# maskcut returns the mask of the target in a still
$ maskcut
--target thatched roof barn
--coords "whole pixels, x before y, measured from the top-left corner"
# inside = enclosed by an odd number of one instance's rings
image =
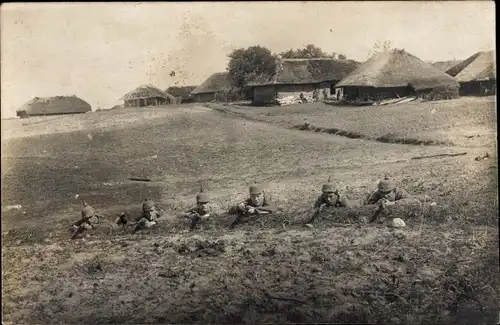
[[[69,114],[79,114],[89,112],[92,110],[90,104],[83,100],[73,95],[74,96],[65,96],[43,97],[36,97],[29,101],[16,111],[16,115],[22,118],[26,118],[30,116],[58,115]]]
[[[216,93],[227,93],[232,90],[232,86],[227,72],[220,72],[213,74],[204,82],[193,90],[191,93],[194,98],[195,102],[208,102],[216,99]]]
[[[175,97],[151,85],[142,85],[121,97],[120,99],[124,101],[124,107],[138,107],[153,106],[157,106],[175,103],[176,101]]]
[[[450,75],[455,76],[455,79],[461,84],[460,93],[463,95],[491,95],[496,93],[496,70],[495,55],[494,51],[485,51],[483,52],[479,52],[453,67],[447,71]]]
[[[463,62],[459,60],[451,60],[447,61],[439,61],[432,63],[431,64],[431,65],[439,70],[447,72],[446,71],[448,70],[461,62]]]
[[[193,98],[191,94],[192,91],[198,87],[196,86],[172,86],[167,89],[166,88],[166,92],[179,99],[180,98],[181,99],[181,103],[185,103],[192,102]]]
[[[345,60],[326,58],[312,58],[308,59],[278,59],[274,76],[270,77],[261,75],[249,81],[246,86],[253,88],[253,99],[254,103],[267,103],[286,98],[298,98],[301,94],[306,98],[316,96],[322,97],[329,96],[334,89],[335,84],[359,66],[361,63],[351,60]]]
[[[370,59],[339,82],[336,86],[338,99],[341,97],[347,100],[374,101],[383,99],[417,95],[426,97],[430,95],[435,99],[439,97],[438,93],[444,93],[443,98],[453,98],[458,96],[458,92],[459,84],[453,77],[403,50],[394,49],[390,51],[379,53],[370,58]]]

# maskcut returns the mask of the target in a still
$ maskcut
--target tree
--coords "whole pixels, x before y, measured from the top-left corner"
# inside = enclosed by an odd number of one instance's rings
[[[340,54],[339,53],[338,58],[342,60],[346,60],[347,58],[345,54]]]
[[[382,52],[386,52],[391,50],[392,49],[392,45],[391,41],[387,41],[387,40],[383,42],[379,40],[378,40],[369,51],[368,57],[370,57],[374,55]]]
[[[330,58],[333,56],[330,54],[326,53],[320,48],[312,44],[308,44],[302,49],[291,49],[287,51],[281,53],[281,56],[286,59],[293,59],[314,58]]]
[[[246,49],[242,48],[232,51],[229,55],[230,58],[227,69],[230,80],[233,86],[241,90],[250,78],[257,76],[264,75],[269,77],[273,76],[275,72],[276,58],[272,55],[271,51],[264,47],[260,46],[251,46]]]

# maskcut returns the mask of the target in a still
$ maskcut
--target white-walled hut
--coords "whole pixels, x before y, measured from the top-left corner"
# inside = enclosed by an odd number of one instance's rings
[[[16,115],[22,118],[27,118],[31,116],[59,115],[74,114],[80,114],[92,111],[91,105],[74,95],[72,96],[37,97],[32,99],[16,110]]]
[[[213,74],[206,80],[200,85],[191,92],[192,97],[193,97],[195,102],[210,102],[215,100],[219,100],[219,94],[223,97],[227,96],[227,94],[231,92],[233,87],[232,86],[227,72],[221,72]]]
[[[124,100],[124,107],[135,107],[158,106],[176,103],[175,97],[151,85],[142,85],[137,88],[126,94],[119,99]]]
[[[248,82],[246,86],[251,87],[253,92],[252,101],[256,104],[261,104],[272,103],[279,99],[289,97],[298,97],[302,94],[306,97],[311,97],[316,90],[320,98],[331,96],[334,90],[334,86],[343,78],[359,66],[361,63],[351,60],[347,60],[328,58],[309,58],[307,59],[277,59],[275,74],[271,77],[264,75],[257,76]]]
[[[347,101],[375,101],[392,98],[397,98],[409,96],[415,96],[433,99],[446,99],[458,97],[459,84],[454,78],[445,72],[438,69],[403,50],[396,49],[379,53],[373,56],[366,62],[340,81],[336,86],[336,95],[338,99],[343,99]]]
[[[455,78],[460,84],[460,95],[492,95],[496,93],[496,74],[495,51],[482,51],[475,54],[448,70],[447,73],[455,77]]]

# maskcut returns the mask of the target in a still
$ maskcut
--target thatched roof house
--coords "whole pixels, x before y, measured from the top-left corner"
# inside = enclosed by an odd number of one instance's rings
[[[454,97],[458,96],[458,92],[459,84],[453,77],[403,50],[394,49],[390,51],[379,53],[370,58],[370,59],[339,82],[336,86],[338,91],[337,96],[349,100],[362,100],[366,101],[417,95],[428,95],[437,91],[442,91],[446,93],[446,97]]]
[[[461,87],[460,91],[462,95],[490,95],[496,93],[496,70],[495,55],[494,51],[486,51],[482,52],[479,52],[453,67],[446,72],[455,77],[455,79],[460,83]]]
[[[91,106],[85,101],[73,95],[74,96],[65,96],[43,97],[36,97],[29,101],[16,111],[16,115],[22,118],[26,118],[30,116],[58,115],[67,114],[79,114],[91,111]]]
[[[156,106],[170,104],[176,102],[175,97],[151,85],[142,85],[121,97],[120,99],[124,101],[124,107],[135,107]]]
[[[439,61],[432,63],[431,64],[431,65],[439,70],[447,72],[446,71],[448,70],[461,62],[463,62],[459,60],[451,60],[447,61]]]
[[[213,74],[204,82],[193,90],[191,93],[194,98],[195,102],[208,102],[214,100],[216,97],[216,93],[226,93],[232,91],[232,86],[227,72],[221,72]]]
[[[336,83],[351,72],[361,64],[352,60],[343,60],[327,58],[311,58],[309,59],[278,59],[274,76],[270,77],[262,75],[255,78],[249,81],[246,86],[253,88],[253,102],[264,103],[272,102],[280,98],[293,97],[299,97],[301,93],[305,97],[312,97],[313,93],[317,94],[321,97],[330,95],[333,90]]]
[[[446,72],[451,75],[455,77],[464,70],[469,70],[466,72],[471,78],[467,80],[462,80],[465,81],[475,80],[478,78],[483,80],[496,79],[496,74],[494,64],[494,51],[485,51],[481,52],[478,52],[466,59],[449,68]],[[465,77],[465,73],[463,76]]]
[[[197,86],[172,86],[167,89],[166,88],[166,92],[177,98],[181,99],[183,103],[192,102],[193,100],[191,93],[193,90],[197,88]]]

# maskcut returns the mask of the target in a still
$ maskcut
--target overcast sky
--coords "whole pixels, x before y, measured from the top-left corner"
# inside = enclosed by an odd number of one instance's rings
[[[259,2],[233,3],[224,2],[134,3],[84,3],[62,4],[53,3],[5,4],[1,6],[1,97],[2,117],[15,114],[16,109],[35,96],[76,95],[89,102],[94,110],[100,107],[107,108],[120,103],[118,98],[139,85],[150,83],[164,89],[173,84],[188,85],[201,83],[212,73],[225,70],[228,54],[232,49],[260,44],[276,52],[312,43],[329,52],[343,53],[356,60],[366,60],[370,49],[377,40],[390,40],[395,48],[403,48],[425,61],[464,59],[478,51],[495,49],[495,21],[494,2],[485,1],[471,2]],[[176,71],[176,77],[168,76],[171,71]]]

